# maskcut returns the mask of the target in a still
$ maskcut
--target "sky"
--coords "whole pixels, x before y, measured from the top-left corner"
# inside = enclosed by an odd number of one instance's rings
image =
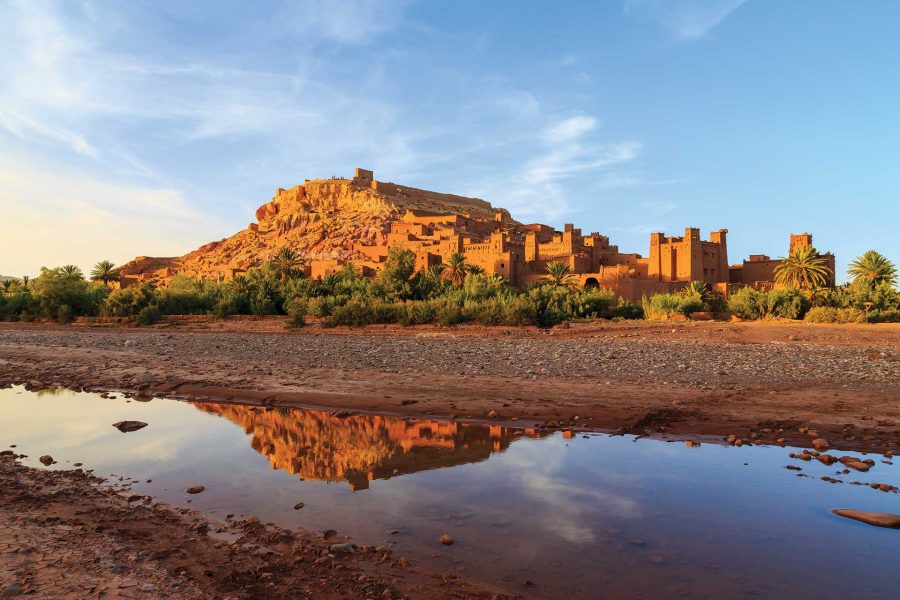
[[[900,3],[894,0],[790,2],[771,0],[595,0],[586,2],[355,0],[233,2],[0,0],[0,275],[35,275],[40,267],[74,263],[86,270],[103,258],[120,264],[138,255],[175,256],[243,229],[278,187],[291,187],[310,177],[351,176],[356,166],[375,170],[376,179],[482,198],[510,210],[517,220],[600,231],[625,252],[647,253],[651,231],[682,235],[686,227],[700,227],[704,239],[712,229],[727,228],[730,263],[752,254],[785,255],[790,232],[810,231],[819,250],[836,253],[840,281],[850,260],[872,247],[900,263],[900,35]]]

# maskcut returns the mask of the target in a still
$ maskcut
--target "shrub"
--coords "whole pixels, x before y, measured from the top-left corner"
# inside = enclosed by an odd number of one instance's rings
[[[402,305],[402,310],[399,316],[399,322],[404,325],[412,325],[434,323],[436,316],[436,303],[432,301],[408,301]]]
[[[34,300],[29,290],[20,290],[3,297],[0,303],[0,318],[12,320],[31,320],[38,311],[37,303]]]
[[[612,318],[629,319],[644,319],[644,311],[642,305],[630,302],[626,300],[622,300],[612,311]]]
[[[793,289],[767,290],[758,290],[751,287],[744,287],[731,294],[728,300],[728,310],[733,314],[746,319],[761,319],[777,317],[795,320],[803,317],[809,306],[809,300],[798,290]]]
[[[702,311],[704,307],[703,301],[699,298],[692,295],[674,294],[655,294],[649,297],[644,296],[642,299],[642,306],[645,317],[650,320],[665,320],[677,316],[683,316],[693,312]]]
[[[136,315],[144,308],[157,301],[157,291],[154,284],[149,281],[136,286],[113,290],[106,299],[101,310],[104,315],[122,317]]]
[[[889,310],[878,311],[868,319],[872,322],[897,323],[900,323],[900,310],[894,309],[887,309]]]
[[[31,294],[37,305],[38,312],[42,317],[58,320],[62,319],[71,321],[75,316],[96,314],[108,293],[108,288],[100,284],[92,284],[86,281],[79,271],[67,270],[63,268],[56,268],[52,269],[42,268],[40,276],[33,281]],[[59,310],[66,305],[65,315],[60,316]]]
[[[157,305],[149,305],[141,309],[136,316],[136,323],[140,326],[149,326],[158,322],[163,315]]]
[[[303,327],[306,324],[305,317],[307,313],[307,302],[305,298],[295,298],[286,303],[285,307],[289,318],[288,321],[288,327],[295,328]]]
[[[64,304],[59,306],[56,312],[56,320],[60,323],[65,324],[69,324],[74,320],[74,316],[72,308],[68,305]]]
[[[815,323],[861,323],[867,321],[864,311],[854,308],[814,307],[807,311],[804,317],[804,321]]]
[[[226,284],[210,281],[200,281],[184,275],[176,275],[169,283],[168,287],[160,291],[159,304],[160,309],[163,313],[176,315],[189,314],[207,314],[213,311],[227,289]]]
[[[345,304],[335,308],[330,316],[323,320],[322,325],[327,328],[341,325],[353,327],[361,327],[369,324],[397,322],[400,316],[400,312],[397,305],[385,303],[370,304],[357,300],[350,300]]]

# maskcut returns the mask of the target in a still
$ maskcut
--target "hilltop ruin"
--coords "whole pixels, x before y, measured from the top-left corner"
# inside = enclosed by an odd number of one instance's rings
[[[289,189],[277,189],[274,198],[256,211],[257,222],[231,237],[204,245],[183,257],[165,258],[139,257],[120,268],[122,286],[145,281],[164,283],[177,273],[204,279],[229,280],[264,262],[285,246],[294,250],[305,262],[306,275],[319,279],[351,263],[368,276],[379,273],[392,246],[413,251],[418,270],[447,262],[453,253],[463,253],[469,265],[476,265],[489,274],[499,274],[518,287],[542,279],[548,262],[561,261],[569,265],[581,285],[607,287],[624,299],[635,300],[646,294],[675,291],[690,281],[702,281],[724,294],[737,285],[774,286],[773,272],[779,261],[755,254],[738,264],[729,265],[726,228],[711,232],[708,240],[702,240],[698,228],[686,228],[684,236],[670,237],[662,233],[651,233],[648,255],[621,252],[597,231],[586,235],[569,223],[560,232],[545,224],[523,224],[513,219],[509,212],[480,199],[439,193],[376,180],[373,171],[357,168],[353,179],[316,179]],[[813,244],[811,234],[791,234],[789,250]],[[830,263],[833,286],[834,255],[823,255]]]

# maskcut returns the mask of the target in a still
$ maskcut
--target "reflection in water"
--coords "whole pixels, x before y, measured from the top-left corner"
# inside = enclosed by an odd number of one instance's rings
[[[516,436],[541,437],[535,429],[515,430],[506,427],[471,424],[447,421],[415,420],[373,415],[356,415],[340,418],[324,411],[302,410],[283,408],[272,409],[217,403],[195,403],[198,410],[221,416],[238,425],[247,433],[252,434],[251,447],[268,458],[273,468],[283,470],[307,479],[334,482],[346,480],[354,491],[368,489],[370,480],[381,479],[427,470],[483,461],[493,453],[504,452]]]

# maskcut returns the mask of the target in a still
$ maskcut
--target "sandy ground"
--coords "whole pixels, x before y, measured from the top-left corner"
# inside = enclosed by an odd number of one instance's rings
[[[900,446],[900,326],[892,324],[827,326],[790,323],[608,323],[576,325],[551,329],[463,327],[445,328],[384,326],[358,330],[309,328],[286,330],[282,319],[168,323],[145,329],[0,324],[0,385],[27,384],[32,387],[60,384],[77,389],[111,389],[222,401],[324,407],[402,415],[482,420],[532,427],[571,427],[690,439],[736,436],[746,440],[809,446],[808,429],[842,449],[881,451]]]
[[[131,493],[126,485],[112,486],[80,469],[65,471],[35,469],[20,465],[11,450],[0,456],[0,597],[53,598],[273,598],[504,598],[488,589],[453,577],[425,572],[404,557],[392,556],[390,549],[354,546],[352,554],[342,551],[349,542],[335,533],[326,539],[319,533],[283,530],[254,518],[217,522],[191,510],[172,507]]]
[[[900,446],[900,326],[816,326],[788,323],[579,324],[550,330],[466,327],[376,327],[363,330],[285,329],[283,319],[213,321],[191,319],[142,328],[0,324],[0,386],[23,384],[32,389],[56,385],[80,389],[271,405],[290,405],[446,419],[465,419],[539,428],[590,429],[678,439],[719,440],[731,435],[745,442],[810,446],[814,437],[826,438],[834,449],[892,452]],[[501,598],[486,587],[448,575],[431,574],[383,549],[358,547],[352,555],[329,550],[345,539],[304,531],[287,531],[251,520],[215,522],[197,513],[131,494],[126,481],[112,485],[84,472],[28,468],[17,463],[14,448],[0,455],[0,596],[104,598],[395,598]]]

